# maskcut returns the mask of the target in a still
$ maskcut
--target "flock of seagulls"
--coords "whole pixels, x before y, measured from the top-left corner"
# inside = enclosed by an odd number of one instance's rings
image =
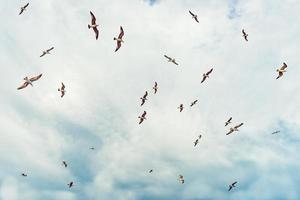
[[[88,26],[88,29],[93,29],[95,36],[97,41],[99,37],[99,26],[96,22],[96,18],[94,14],[90,10],[91,22]],[[29,85],[33,86],[33,82],[38,80],[43,76],[40,74],[30,78],[26,77],[23,79],[24,83],[16,89],[19,90],[24,89]],[[119,50],[124,42],[123,38],[124,34],[124,29],[120,25],[120,32],[118,36],[113,38],[114,41],[116,41],[116,46],[115,53]],[[229,130],[225,135],[229,135],[240,130],[238,129],[245,123],[241,123],[229,128]],[[277,68],[278,76],[275,78],[278,79],[286,72],[287,64],[284,62],[282,66],[278,70]],[[66,91],[65,90],[65,86],[63,82],[61,82],[61,86],[57,89],[60,93],[61,99],[65,95]],[[146,119],[147,112],[143,110],[143,112],[139,117],[138,115],[139,120],[139,124],[142,124]],[[202,84],[206,80],[213,71],[213,67],[203,75],[201,82]],[[140,96],[141,102],[141,106],[143,106],[147,100],[148,92],[149,91],[145,91],[145,93],[141,98]],[[175,65],[179,65],[174,58],[164,55],[168,62],[175,64]],[[40,56],[43,57],[51,52],[55,47],[51,47],[51,48],[44,50]],[[21,7],[19,14],[20,15],[26,10],[30,3],[28,3]],[[190,14],[195,21],[195,22],[199,23],[198,16],[189,10]],[[155,95],[158,90],[158,84],[159,83],[155,82],[152,88]],[[194,142],[194,147],[198,146],[199,140],[203,137],[200,134]],[[179,175],[178,179],[181,184],[185,184],[185,180],[183,175]],[[242,31],[243,37],[248,43],[248,35],[243,28]],[[236,187],[237,180],[229,185],[229,191]],[[232,118],[231,116],[225,123],[225,127],[231,124]],[[184,109],[184,105],[180,104],[177,108],[181,113]],[[192,107],[198,102],[198,98],[190,103],[190,107]],[[74,182],[72,181],[67,184],[69,188],[74,187]],[[67,161],[62,161],[62,165],[66,168],[68,167]],[[20,174],[24,177],[28,177],[26,173]],[[153,169],[149,169],[149,173],[153,173]],[[276,131],[271,134],[276,134],[281,131]],[[90,147],[90,150],[95,150],[95,147]]]

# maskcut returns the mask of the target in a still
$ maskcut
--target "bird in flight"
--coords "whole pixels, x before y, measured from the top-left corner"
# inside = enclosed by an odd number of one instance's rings
[[[24,177],[27,177],[27,174],[24,173],[20,174]]]
[[[95,150],[95,148],[93,147],[88,148],[91,150]]]
[[[202,136],[203,135],[199,135],[197,139],[196,139],[194,143],[194,147],[197,145]]]
[[[179,65],[178,64],[175,60],[175,59],[170,57],[166,55],[163,56],[168,59],[168,62],[171,62],[175,64],[175,65]]]
[[[197,102],[199,100],[194,100],[190,105],[190,107],[194,106]]]
[[[247,40],[248,42],[248,35],[244,30],[243,28],[242,30],[243,36],[246,42]]]
[[[146,91],[144,95],[140,98],[142,101],[141,106],[144,105],[145,101],[147,100],[148,92]]]
[[[240,124],[234,127],[231,127],[229,131],[226,135],[228,135],[234,132],[235,131],[240,131],[237,129],[243,125],[243,123],[240,123]]]
[[[63,161],[62,163],[66,169],[67,165],[66,161]]]
[[[178,179],[181,184],[184,184],[184,179],[183,175],[179,175],[179,179]]]
[[[225,126],[226,126],[231,123],[232,117],[231,117],[225,122]]]
[[[284,62],[282,67],[281,68],[276,70],[278,73],[278,75],[276,79],[279,79],[282,75],[283,77],[283,73],[287,71],[285,69],[287,68],[287,64]]]
[[[70,189],[72,187],[74,183],[73,182],[72,180],[69,184],[67,184],[69,187]]]
[[[46,54],[50,54],[50,50],[51,52],[54,48],[55,47],[51,47],[51,48],[43,51],[42,53],[43,54],[39,56],[42,57],[46,55]]]
[[[209,71],[203,74],[203,78],[201,82],[202,83],[207,79],[205,78],[209,78],[209,74],[212,73],[213,69],[212,67]]]
[[[150,168],[149,173],[152,173],[153,171],[153,169],[151,169]]]
[[[192,18],[194,18],[197,23],[199,23],[197,15],[193,14],[190,10],[189,12],[192,16]]]
[[[19,90],[25,88],[29,85],[33,86],[32,82],[37,81],[40,77],[41,79],[42,74],[39,75],[31,78],[26,77],[22,80],[26,80],[25,81],[21,86],[17,88]]]
[[[147,114],[145,110],[142,115],[138,117],[140,119],[139,124],[141,124],[145,119],[146,121],[146,114]]]
[[[154,87],[152,88],[154,91],[154,93],[155,95],[158,89],[158,86],[157,82],[155,82]]]
[[[96,28],[100,25],[96,24],[96,19],[93,13],[90,11],[91,19],[91,26],[89,23],[88,26],[89,30],[91,27],[95,33],[96,41],[98,39],[99,33],[98,29]]]
[[[232,190],[235,186],[237,183],[237,181],[233,182],[233,183],[229,185],[229,187],[228,191]]]
[[[65,86],[62,81],[61,85],[62,84],[61,88],[57,88],[59,89],[57,90],[61,92],[61,98],[64,96],[66,91],[65,90]]]
[[[272,132],[272,134],[276,134],[280,132],[279,130],[277,131]]]
[[[117,42],[117,46],[115,50],[115,52],[119,50],[118,49],[121,47],[121,43],[124,43],[123,39],[122,39],[124,35],[124,32],[122,26],[120,26],[120,32],[118,38],[114,37],[114,40],[118,41]]]
[[[183,104],[179,104],[181,105],[177,108],[181,111],[179,112],[182,112],[184,108]]]
[[[29,3],[28,3],[19,9],[21,9],[21,10],[19,14],[20,15],[24,12],[29,5]]]

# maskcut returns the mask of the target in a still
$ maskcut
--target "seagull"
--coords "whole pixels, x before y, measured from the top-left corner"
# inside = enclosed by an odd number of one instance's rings
[[[121,43],[125,43],[124,42],[122,38],[124,36],[124,32],[122,26],[120,26],[120,33],[117,39],[115,36],[114,39],[115,40],[117,41],[117,48],[116,46],[115,52],[119,50],[118,49],[121,47]]]
[[[232,117],[231,117],[225,122],[225,126],[226,126],[231,123]]]
[[[272,134],[276,134],[280,132],[279,129],[278,131],[272,132]]]
[[[149,173],[152,173],[153,171],[153,169],[151,169],[150,168]]]
[[[184,108],[183,104],[179,104],[181,105],[177,108],[181,111],[179,112],[182,112]]]
[[[95,150],[95,148],[93,147],[88,148],[91,150]]]
[[[205,78],[209,78],[209,74],[213,71],[213,68],[211,68],[208,72],[203,74],[203,78],[201,82],[202,83],[207,79]]]
[[[34,77],[33,77],[29,79],[28,77],[24,77],[26,78],[22,79],[26,81],[21,86],[17,88],[19,90],[25,88],[29,85],[33,86],[32,82],[37,81],[40,77],[41,79],[42,74],[39,75]]]
[[[171,62],[175,64],[175,65],[179,65],[178,64],[175,60],[175,59],[170,57],[166,55],[163,56],[168,59],[168,62]]]
[[[42,57],[47,54],[50,54],[50,51],[54,49],[54,47],[51,47],[51,48],[43,51],[42,55],[39,56]]]
[[[199,140],[200,139],[196,139],[194,143],[194,147],[198,144]]]
[[[240,124],[234,127],[231,127],[229,131],[226,135],[228,135],[234,132],[235,131],[240,131],[237,129],[243,125],[243,123],[240,123]]]
[[[194,106],[197,102],[199,100],[194,100],[190,105],[190,107]]]
[[[145,101],[147,100],[148,92],[146,91],[143,97],[139,98],[142,100],[141,106],[144,105]]]
[[[280,67],[282,68],[275,70],[279,73],[276,79],[279,79],[282,75],[283,77],[283,73],[287,71],[285,69],[287,68],[287,64],[284,62],[282,67]]]
[[[57,90],[61,92],[61,98],[64,96],[66,91],[65,90],[65,86],[62,81],[61,85],[62,84],[61,88],[57,88],[59,89]]]
[[[141,124],[145,119],[146,121],[146,114],[147,114],[145,110],[142,115],[138,117],[140,119],[139,124]]]
[[[91,27],[93,29],[95,33],[96,39],[97,41],[99,34],[99,32],[97,28],[99,25],[96,24],[96,19],[93,13],[90,11],[91,19],[91,26],[89,23],[88,26],[89,30]]]
[[[243,28],[242,30],[243,36],[246,41],[248,41],[248,37],[247,39],[248,35],[244,30]]]
[[[155,95],[158,89],[158,86],[157,82],[155,82],[154,87],[152,88],[154,91],[154,93]]]
[[[25,6],[21,7],[21,10],[19,14],[20,15],[24,12],[29,5],[29,4],[28,2]]]
[[[198,24],[199,22],[197,16],[198,15],[193,14],[190,10],[189,12],[192,16],[192,19],[193,17]]]
[[[72,181],[68,184],[67,184],[69,187],[70,189],[73,185],[73,181]]]
[[[27,177],[27,174],[24,173],[20,174],[24,177]]]
[[[233,183],[229,185],[229,187],[228,191],[232,190],[235,186],[237,183],[237,181],[233,182]]]
[[[66,161],[63,161],[62,163],[66,169],[67,165]]]
[[[184,179],[183,175],[179,175],[179,179],[178,179],[181,184],[184,184]]]

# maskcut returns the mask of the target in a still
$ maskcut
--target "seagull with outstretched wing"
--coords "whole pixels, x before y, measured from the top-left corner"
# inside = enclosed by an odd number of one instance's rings
[[[42,74],[41,74],[39,75],[38,75],[34,77],[30,78],[26,77],[22,80],[26,80],[25,81],[21,86],[17,88],[19,90],[25,88],[29,85],[33,86],[32,82],[37,81],[40,77],[41,79]]]
[[[179,65],[178,64],[175,59],[170,57],[166,55],[163,56],[168,59],[168,62],[171,62],[175,64],[175,65]]]
[[[146,91],[144,95],[140,98],[142,101],[141,106],[144,105],[145,101],[147,100],[148,92]]]
[[[279,79],[282,75],[283,77],[283,73],[287,71],[285,69],[287,68],[287,64],[284,62],[282,67],[276,70],[278,73],[278,75],[276,79]]]
[[[246,41],[248,41],[248,34],[244,31],[246,30],[242,29],[242,33],[245,40]]]
[[[232,117],[231,117],[225,122],[225,126],[226,126],[231,123]]]
[[[29,3],[27,3],[27,4],[21,7],[20,9],[21,9],[19,13],[20,16],[26,9],[29,5]]]
[[[27,177],[27,174],[24,173],[20,174],[24,177]]]
[[[71,182],[67,184],[69,187],[70,189],[74,184],[72,180]]]
[[[117,42],[117,46],[115,50],[115,52],[118,51],[118,50],[121,46],[122,43],[124,43],[123,39],[122,39],[124,35],[124,31],[121,25],[120,28],[120,32],[118,38],[114,37],[114,40],[118,41]]]
[[[41,57],[45,56],[47,54],[51,54],[50,51],[51,51],[55,48],[53,47],[50,48],[46,50],[44,50],[40,56]]]
[[[194,106],[198,101],[199,100],[194,100],[190,105],[190,107]]]
[[[66,162],[67,161],[63,161],[62,163],[66,169],[67,165],[68,166]]]
[[[209,78],[210,73],[212,73],[213,69],[212,67],[209,71],[203,74],[203,78],[201,82],[202,83],[207,79],[205,78]]]
[[[178,179],[181,184],[184,184],[185,180],[184,182],[184,178],[183,175],[179,175],[179,179]]]
[[[96,41],[98,38],[99,34],[99,30],[96,28],[100,25],[96,24],[96,18],[92,12],[90,10],[91,20],[91,24],[88,24],[88,28],[90,29],[91,27],[95,33]]]
[[[155,95],[158,89],[158,86],[157,82],[155,82],[154,87],[152,88],[154,91],[154,93]]]
[[[57,88],[59,89],[57,90],[61,92],[61,98],[64,96],[66,91],[65,90],[65,86],[63,82],[61,82],[61,88]]]
[[[190,11],[188,12],[192,15],[192,19],[193,17],[197,23],[199,23],[197,15],[196,15]]]
[[[180,104],[178,108],[180,111],[181,112],[182,112],[184,108],[183,104]]]
[[[235,186],[237,183],[237,181],[233,182],[233,183],[229,185],[229,187],[228,191],[232,190],[232,189],[237,186]]]
[[[145,110],[142,115],[138,117],[140,119],[139,124],[141,124],[145,119],[146,121],[146,116],[147,112]]]

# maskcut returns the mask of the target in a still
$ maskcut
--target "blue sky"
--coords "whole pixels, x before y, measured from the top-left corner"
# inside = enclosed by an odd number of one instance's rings
[[[63,1],[55,0],[45,1],[31,0],[28,9],[19,17],[19,8],[28,1],[0,1],[0,54],[2,78],[0,105],[1,132],[0,137],[0,200],[50,200],[54,199],[75,200],[113,199],[120,200],[169,200],[173,199],[194,200],[242,199],[247,200],[300,200],[299,152],[300,128],[299,62],[298,58],[300,29],[298,24],[300,4],[297,0],[278,1],[274,0],[205,0],[161,0],[157,1],[131,0],[91,1],[67,0]],[[16,90],[25,76],[33,76],[43,72],[42,78],[29,87],[20,91]],[[95,40],[94,33],[86,27],[90,20],[89,10],[95,14],[100,31],[99,40]],[[239,132],[226,136],[228,128],[223,125],[229,117],[233,117],[232,124],[244,123]],[[113,38],[118,35],[120,24],[125,29],[124,43],[116,54]],[[287,72],[278,81],[276,70],[285,61],[288,65]],[[203,73],[211,68],[215,68],[209,79],[200,84]],[[57,89],[63,81],[66,86],[66,95],[61,99]],[[138,115],[147,110],[147,120],[138,126]],[[51,55],[39,58],[42,50],[55,46]],[[149,94],[148,100],[142,108],[139,99],[147,90]],[[168,63],[164,57],[165,54],[175,58],[179,66]],[[237,187],[228,193],[228,184],[238,180]],[[196,23],[189,14],[189,10],[198,15],[200,23]],[[245,42],[241,32],[244,28],[249,35],[249,42]],[[154,95],[152,89],[154,81],[158,82],[159,92]],[[194,148],[193,143],[199,134],[203,134],[198,146]],[[178,182],[178,174],[184,175],[186,181],[183,185]],[[185,109],[180,114],[177,108],[183,102]],[[197,98],[197,104],[190,109],[189,104]],[[69,189],[66,184],[74,180],[74,187]],[[62,166],[63,159],[69,164],[68,169]],[[270,134],[276,130],[282,130],[277,135]],[[24,171],[29,177],[20,177]],[[95,147],[94,151],[89,150],[91,146]],[[155,170],[151,175],[149,169]]]

